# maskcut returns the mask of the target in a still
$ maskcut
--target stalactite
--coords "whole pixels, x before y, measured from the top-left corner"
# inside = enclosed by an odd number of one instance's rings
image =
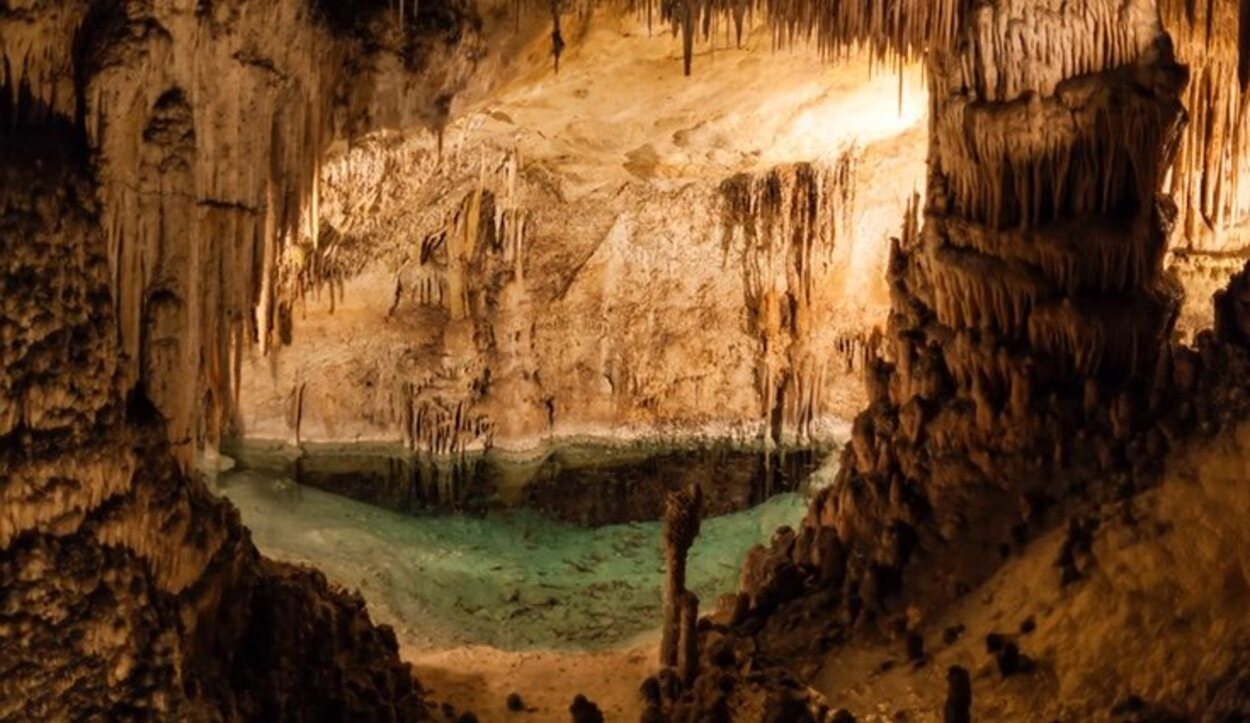
[[[401,370],[390,400],[390,420],[400,429],[406,446],[425,455],[455,457],[491,446],[499,427],[489,416],[499,403],[499,395],[514,394],[506,400],[518,418],[533,395],[530,387],[517,388],[514,380],[533,381],[528,337],[532,323],[527,304],[526,244],[532,217],[519,177],[522,162],[514,151],[481,160],[479,172],[447,216],[431,215],[427,220],[440,226],[422,236],[419,242],[405,242],[407,258],[396,272],[396,308],[410,304],[439,307],[448,317],[442,329],[444,354],[436,370],[408,378]],[[376,180],[390,171],[389,162],[372,169],[356,166],[352,173],[361,174],[348,185],[357,185],[361,176]],[[356,207],[352,196],[333,195],[336,214]],[[378,232],[367,223],[352,226],[354,233],[368,236]],[[347,173],[343,164],[336,164],[335,174]],[[327,228],[327,236],[339,237],[332,226]]]
[[[1231,0],[1160,0],[1159,17],[1174,41],[1178,60],[1189,68],[1190,81],[1182,99],[1192,118],[1182,141],[1167,190],[1175,196],[1179,209],[1177,245],[1189,250],[1222,251],[1224,231],[1247,220],[1250,210],[1250,189],[1243,189],[1242,181],[1250,167],[1250,114],[1244,79],[1250,48],[1244,48],[1241,29],[1244,24],[1245,4]]]
[[[560,13],[559,0],[549,0],[549,5],[552,23],[552,47],[553,67],[555,72],[559,73],[559,60],[565,46],[561,30],[560,21]]]
[[[958,23],[972,3],[967,0],[899,0],[895,4],[873,0],[865,2],[814,3],[803,0],[628,0],[627,7],[647,20],[648,28],[656,14],[681,38],[684,70],[690,75],[696,38],[709,41],[717,36],[723,22],[730,26],[737,44],[741,45],[743,31],[754,14],[759,13],[767,23],[774,48],[784,48],[807,42],[813,42],[823,57],[843,58],[854,52],[865,51],[877,62],[892,66],[901,75],[903,64],[919,60],[929,48],[948,46],[955,39]],[[558,22],[552,40],[558,36]]]
[[[748,330],[760,344],[756,374],[761,403],[761,418],[773,443],[780,443],[785,433],[805,438],[813,421],[821,414],[825,374],[834,355],[846,356],[837,337],[818,345],[814,333],[814,285],[829,262],[835,245],[849,240],[854,207],[855,179],[858,150],[851,148],[828,168],[804,164],[778,167],[759,175],[741,174],[725,181],[721,187],[723,206],[723,245],[727,254],[732,247],[741,257]],[[779,428],[772,420],[783,422]]]

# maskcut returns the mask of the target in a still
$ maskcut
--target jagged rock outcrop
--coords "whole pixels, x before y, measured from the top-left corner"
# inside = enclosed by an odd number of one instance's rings
[[[935,606],[984,576],[993,559],[987,554],[1029,521],[1018,500],[1064,498],[1056,476],[1109,472],[1139,430],[1161,362],[1178,295],[1161,273],[1172,204],[1158,194],[1181,128],[1184,70],[1175,64],[1151,2],[1115,7],[1092,2],[1042,13],[1006,2],[969,11],[959,44],[930,58],[932,86],[930,173],[922,228],[909,227],[892,254],[890,275],[894,298],[887,337],[892,361],[871,369],[871,408],[857,419],[841,482],[814,504],[807,525],[836,527],[840,538],[862,555],[848,571],[845,591],[871,612],[911,576],[933,576],[926,603]],[[943,549],[944,565],[926,564],[936,549]],[[1003,515],[1002,509],[1021,508],[1021,516]],[[927,561],[908,566],[915,551]]]

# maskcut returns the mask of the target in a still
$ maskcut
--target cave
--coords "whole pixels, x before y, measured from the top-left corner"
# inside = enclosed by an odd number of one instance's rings
[[[920,722],[1020,721],[1223,722],[1250,719],[1250,490],[1250,335],[1250,110],[1250,9],[1233,0],[669,0],[621,3],[428,0],[0,0],[0,720]]]

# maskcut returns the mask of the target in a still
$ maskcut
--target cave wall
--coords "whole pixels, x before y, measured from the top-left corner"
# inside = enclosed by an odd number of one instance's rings
[[[321,152],[334,136],[376,124],[434,121],[471,59],[471,33],[449,32],[472,24],[459,16],[415,17],[402,36],[386,36],[364,49],[371,30],[351,14],[333,16],[303,2],[9,2],[0,9],[0,244],[4,350],[0,418],[0,717],[31,720],[151,717],[165,719],[424,719],[427,707],[390,630],[372,626],[361,599],[333,587],[318,573],[261,559],[233,508],[186,474],[196,443],[215,436],[233,397],[233,371],[241,347],[273,336],[274,283],[280,251],[317,203],[313,185]]]
[[[317,180],[320,158],[333,139],[375,127],[439,122],[448,99],[469,77],[476,39],[438,17],[397,29],[383,8],[339,18],[310,3],[66,2],[12,6],[1,17],[0,53],[4,58],[3,88],[11,118],[71,117],[85,130],[97,180],[121,345],[123,387],[141,388],[165,416],[176,452],[186,468],[199,441],[217,439],[235,397],[234,374],[244,347],[269,348],[278,316],[278,266],[284,249],[301,233],[317,241]],[[368,52],[368,32],[384,50]],[[428,43],[424,31],[444,33]],[[335,29],[334,21],[356,25]]]
[[[924,165],[924,103],[918,66],[908,66],[902,97],[897,76],[881,74],[863,53],[830,64],[813,55],[779,56],[763,27],[744,35],[744,47],[717,45],[718,67],[684,78],[668,37],[649,38],[645,22],[605,10],[582,27],[568,22],[561,71],[552,73],[549,38],[540,37],[516,54],[516,79],[467,109],[440,134],[374,134],[332,154],[322,170],[320,250],[303,238],[284,274],[299,300],[289,307],[294,333],[271,355],[245,354],[236,431],[245,437],[296,443],[384,441],[435,454],[494,447],[525,448],[581,436],[683,443],[712,437],[747,442],[799,442],[845,435],[845,423],[864,402],[860,369],[890,302],[881,270],[911,193],[919,189]]]
[[[148,717],[178,719],[310,719],[333,715],[421,719],[426,715],[421,696],[389,630],[372,627],[360,598],[330,587],[318,573],[262,560],[234,510],[180,470],[157,409],[140,395],[127,395],[107,251],[94,179],[78,151],[84,146],[77,130],[66,125],[58,130],[25,128],[19,139],[3,133],[0,149],[0,234],[6,266],[1,282],[7,389],[20,395],[22,405],[5,410],[15,420],[0,445],[0,577],[4,591],[0,609],[0,718],[26,720]]]
[[[336,229],[325,254],[305,263],[309,292],[291,309],[297,333],[271,359],[245,355],[238,427],[243,436],[297,442],[389,441],[437,454],[496,447],[531,447],[549,440],[582,436],[680,441],[703,437],[796,442],[829,438],[862,401],[859,376],[873,338],[862,317],[885,306],[885,289],[856,273],[863,256],[884,249],[885,229],[856,227],[857,172],[863,150],[852,148],[831,162],[801,163],[709,181],[660,186],[654,182],[631,182],[604,194],[570,197],[559,174],[501,149],[483,165],[475,152],[427,171],[420,160],[434,150],[411,141],[360,147],[325,169],[324,226]],[[908,194],[899,192],[887,202],[900,211]],[[883,188],[889,175],[876,169],[875,182]],[[919,164],[918,152],[893,164]],[[367,220],[358,210],[373,205]]]

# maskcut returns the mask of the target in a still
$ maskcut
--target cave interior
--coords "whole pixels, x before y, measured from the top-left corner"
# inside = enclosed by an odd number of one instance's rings
[[[881,723],[1250,721],[1250,460],[1250,181],[1250,6],[1240,0],[548,0],[0,0],[0,721],[121,720]]]

